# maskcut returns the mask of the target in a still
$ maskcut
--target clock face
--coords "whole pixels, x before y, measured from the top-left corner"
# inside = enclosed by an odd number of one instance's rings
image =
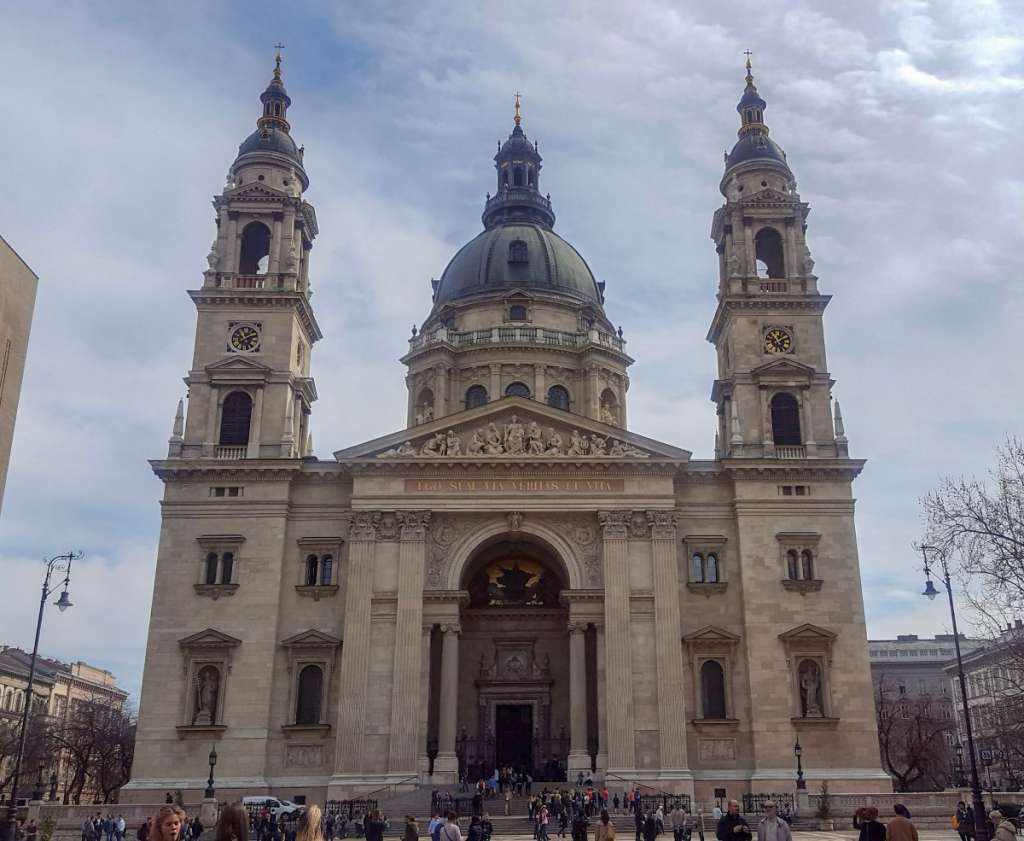
[[[234,329],[230,336],[230,345],[235,351],[247,353],[254,352],[259,349],[260,341],[260,336],[256,328],[250,325],[243,325]]]
[[[792,338],[788,332],[779,328],[772,328],[765,334],[764,341],[764,351],[769,354],[784,353],[788,353],[792,348]]]

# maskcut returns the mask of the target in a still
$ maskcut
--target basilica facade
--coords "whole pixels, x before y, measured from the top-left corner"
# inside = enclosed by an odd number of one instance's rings
[[[717,348],[718,376],[709,378],[718,420],[714,460],[693,460],[689,451],[634,433],[627,422],[630,354],[605,310],[604,290],[577,249],[556,234],[553,204],[541,187],[542,158],[515,113],[513,129],[494,157],[495,182],[483,208],[483,231],[458,251],[433,287],[433,306],[404,351],[409,412],[401,428],[319,460],[310,455],[309,418],[318,393],[311,375],[312,351],[321,334],[311,303],[309,264],[318,230],[301,149],[292,138],[279,58],[255,131],[243,142],[215,206],[217,225],[201,287],[189,292],[198,312],[194,357],[165,458],[151,463],[166,487],[134,768],[125,799],[153,801],[169,789],[200,797],[214,743],[218,795],[270,792],[324,801],[392,785],[440,785],[509,765],[542,780],[575,780],[580,772],[618,788],[636,782],[708,801],[717,796],[792,790],[798,740],[811,789],[827,779],[835,792],[889,790],[879,762],[854,523],[853,483],[864,462],[850,458],[826,360],[822,318],[830,297],[820,291],[806,240],[808,211],[784,152],[771,138],[749,66],[739,107],[739,139],[726,157],[707,279],[719,290],[707,338]]]

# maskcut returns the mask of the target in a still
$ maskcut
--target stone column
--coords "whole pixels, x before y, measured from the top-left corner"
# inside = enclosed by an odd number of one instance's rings
[[[439,418],[449,414],[449,369],[444,365],[439,365],[436,369],[434,418]]]
[[[596,693],[596,699],[598,707],[598,748],[597,763],[598,773],[603,777],[608,765],[607,742],[607,709],[606,652],[604,626],[601,622],[596,627],[596,666],[597,670]]]
[[[359,775],[363,766],[363,749],[365,732],[369,653],[371,632],[370,621],[373,569],[380,512],[360,511],[350,515],[349,542],[349,566],[346,594],[341,671],[344,677],[340,685],[336,745],[336,771],[348,775]]]
[[[219,440],[217,421],[219,406],[219,390],[211,384],[206,386],[207,396],[207,423],[206,438],[203,447],[203,455],[209,457],[213,456]]]
[[[497,364],[490,364],[490,386],[488,400],[493,401],[501,398],[501,366]]]
[[[810,387],[801,392],[801,402],[803,410],[803,438],[806,449],[807,455],[811,456],[815,453],[816,447],[816,443],[814,435],[814,420],[812,402],[812,393]]]
[[[442,639],[442,652],[438,746],[438,753],[435,763],[435,779],[439,774],[453,777],[452,782],[456,781],[458,766],[455,750],[458,702],[459,635],[462,628],[457,624],[441,625]]]
[[[256,396],[253,407],[253,415],[251,423],[250,436],[248,444],[246,457],[252,459],[259,458],[261,454],[262,424],[265,390],[265,386],[261,386],[256,391]]]
[[[567,628],[570,640],[570,751],[567,764],[568,781],[574,780],[578,771],[582,770],[586,774],[590,768],[590,759],[587,749],[586,669],[585,623],[579,622],[570,622]]]
[[[600,391],[599,372],[598,367],[594,366],[589,368],[587,372],[588,376],[590,407],[590,411],[589,415],[592,419],[600,421]]]
[[[547,396],[546,393],[545,367],[542,363],[534,366],[534,399],[542,403],[546,403]]]
[[[223,255],[224,261],[224,273],[236,273],[238,269],[238,215],[237,211],[228,211],[228,223],[227,236]]]
[[[418,710],[417,757],[420,774],[425,780],[429,767],[429,757],[427,751],[428,732],[429,728],[430,692],[431,678],[430,674],[431,660],[431,637],[433,625],[429,623],[422,626],[420,664],[420,674],[418,695],[421,699]]]
[[[268,274],[277,274],[280,270],[280,253],[282,233],[282,227],[283,213],[273,213],[273,226],[268,265]]]
[[[757,274],[756,255],[756,249],[752,229],[752,224],[753,220],[749,218],[743,218],[744,232],[744,238],[747,261],[747,275],[756,278]]]
[[[400,527],[397,615],[392,690],[391,719],[388,768],[390,773],[408,776],[417,772],[416,762],[418,750],[417,735],[419,720],[419,708],[423,706],[420,669],[424,574],[426,559],[425,537],[431,512],[423,511],[400,511],[396,514]]]
[[[647,517],[651,527],[651,535],[654,577],[655,641],[660,739],[660,753],[661,771],[663,775],[684,772],[688,777],[685,723],[686,718],[679,599],[678,561],[676,543],[676,513],[672,511],[647,511]]]
[[[608,736],[607,747],[609,771],[627,777],[635,767],[635,745],[633,729],[633,710],[628,563],[628,541],[627,530],[630,513],[623,511],[603,511],[598,514],[603,533],[605,595],[606,703]]]

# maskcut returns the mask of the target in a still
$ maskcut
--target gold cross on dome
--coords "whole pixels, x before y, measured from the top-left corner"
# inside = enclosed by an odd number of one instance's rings
[[[521,123],[520,104],[520,98],[521,94],[517,91],[515,94],[515,106],[514,121],[517,126]]]

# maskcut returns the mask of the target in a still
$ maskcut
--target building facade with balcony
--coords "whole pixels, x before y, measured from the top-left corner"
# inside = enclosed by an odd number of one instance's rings
[[[309,367],[319,331],[310,300],[310,252],[318,228],[278,62],[254,133],[244,141],[215,206],[218,224],[201,287],[190,293],[199,314],[187,403],[179,406],[166,458],[151,463],[165,490],[133,779],[123,796],[151,801],[176,788],[195,801],[204,789],[210,742],[218,742],[218,794],[273,792],[323,801],[394,784],[435,786],[509,766],[550,782],[589,776],[613,786],[637,782],[710,800],[720,788],[728,795],[785,790],[795,778],[794,744],[799,737],[807,777],[847,792],[888,790],[891,782],[879,766],[851,488],[864,463],[850,456],[826,361],[822,316],[830,298],[820,293],[805,238],[808,212],[783,151],[769,136],[749,65],[738,140],[726,159],[712,231],[718,258],[708,266],[719,296],[708,336],[719,354],[711,395],[717,410],[714,458],[694,461],[686,449],[642,436],[629,425],[627,339],[606,312],[605,290],[580,252],[556,233],[553,201],[540,189],[542,159],[515,110],[513,129],[494,157],[494,186],[484,205],[481,232],[458,251],[432,286],[432,305],[404,348],[407,415],[377,437],[317,460],[309,447],[309,417],[317,394]]]

